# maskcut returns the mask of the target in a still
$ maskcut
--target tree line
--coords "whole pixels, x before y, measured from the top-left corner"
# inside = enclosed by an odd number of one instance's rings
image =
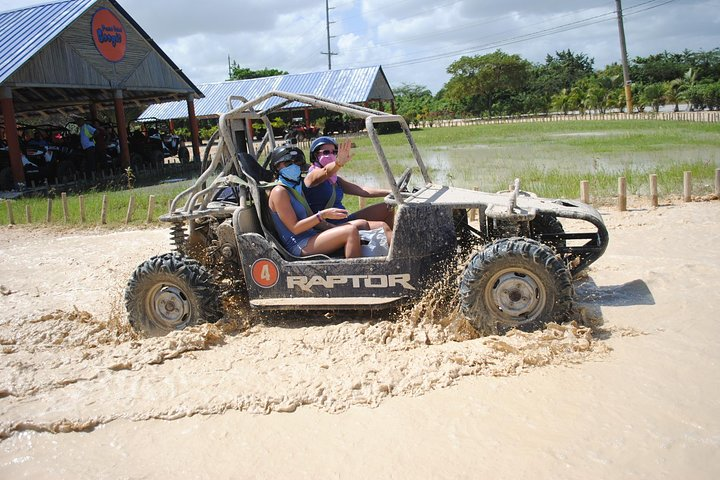
[[[624,112],[626,107],[622,67],[615,62],[598,71],[593,68],[594,60],[586,55],[566,50],[547,55],[544,64],[532,63],[518,55],[497,51],[485,55],[464,56],[448,66],[449,80],[435,96],[424,85],[406,84],[394,88],[398,113],[414,124],[435,119],[487,116],[533,114],[556,112],[568,113],[573,111],[605,113],[609,110]],[[705,52],[686,50],[680,53],[663,52],[658,54],[633,59],[629,64],[634,111],[639,112],[649,107],[657,112],[663,105],[672,105],[676,112],[683,103],[691,110],[720,109],[720,48]]]

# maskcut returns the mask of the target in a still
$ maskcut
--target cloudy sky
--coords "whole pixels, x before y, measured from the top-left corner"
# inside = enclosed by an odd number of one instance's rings
[[[361,0],[329,0],[331,45],[333,69],[378,65],[382,66],[391,85],[418,84],[437,92],[448,79],[446,68],[463,55],[482,55],[498,49],[541,64],[548,53],[568,49],[594,59],[596,69],[621,60],[615,0]],[[325,0],[119,0],[120,4],[196,84],[227,79],[228,56],[242,66],[252,69],[275,68],[297,74],[328,69],[327,40]],[[679,52],[685,49],[706,51],[720,47],[720,0],[622,0],[628,55],[632,58],[665,51]],[[1,10],[7,10],[46,2],[35,0],[3,0]]]

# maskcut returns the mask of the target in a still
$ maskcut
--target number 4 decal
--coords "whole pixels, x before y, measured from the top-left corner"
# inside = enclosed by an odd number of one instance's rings
[[[274,286],[277,282],[279,278],[279,271],[277,265],[272,261],[268,259],[259,259],[252,264],[251,271],[251,275],[254,282],[259,286],[263,288],[269,288]]]

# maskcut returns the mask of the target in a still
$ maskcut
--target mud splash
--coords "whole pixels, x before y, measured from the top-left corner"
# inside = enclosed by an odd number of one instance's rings
[[[607,352],[608,348],[593,337],[591,328],[573,322],[563,325],[550,324],[545,330],[531,333],[511,332],[504,336],[478,337],[472,328],[445,303],[438,299],[427,300],[393,317],[368,320],[366,316],[342,323],[331,317],[302,315],[253,319],[251,323],[240,308],[216,325],[202,325],[156,338],[141,338],[131,331],[118,312],[105,321],[83,311],[56,311],[38,318],[0,323],[0,343],[3,368],[0,375],[0,439],[24,430],[53,432],[86,431],[119,418],[139,421],[221,413],[230,409],[254,413],[289,412],[306,405],[337,414],[355,405],[376,406],[390,396],[417,396],[434,389],[452,385],[465,376],[514,376],[532,368],[581,362]]]

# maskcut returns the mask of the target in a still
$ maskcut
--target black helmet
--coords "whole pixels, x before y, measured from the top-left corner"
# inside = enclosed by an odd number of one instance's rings
[[[274,172],[277,172],[276,164],[289,161],[301,166],[302,169],[306,164],[305,156],[301,149],[298,148],[291,145],[283,145],[275,148],[270,154],[268,160]]]

